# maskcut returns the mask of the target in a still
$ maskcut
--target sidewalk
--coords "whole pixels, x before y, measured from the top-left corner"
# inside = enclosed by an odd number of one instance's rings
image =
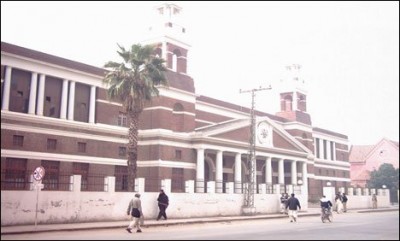
[[[128,219],[124,221],[113,221],[101,222],[79,223],[57,224],[38,224],[35,228],[35,225],[7,226],[1,227],[1,235],[10,234],[35,233],[39,232],[62,231],[97,229],[116,228],[126,228],[129,222]],[[206,223],[217,222],[228,222],[242,220],[271,219],[284,218],[288,218],[288,215],[278,214],[262,214],[264,215],[240,216],[210,217],[176,219],[172,219],[156,221],[155,219],[145,220],[143,227],[147,227],[164,226],[184,224]],[[394,206],[396,207],[372,209],[353,209],[348,211],[349,213],[354,212],[362,213],[365,212],[399,211],[398,206]],[[320,208],[308,208],[308,211],[300,211],[298,215],[299,217],[310,216],[320,216]]]

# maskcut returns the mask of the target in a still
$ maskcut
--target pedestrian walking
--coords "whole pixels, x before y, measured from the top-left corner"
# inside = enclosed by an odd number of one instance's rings
[[[294,193],[292,193],[290,198],[288,199],[287,203],[286,208],[288,208],[288,210],[289,218],[290,222],[297,222],[298,211],[297,208],[300,210],[301,208],[299,200],[296,198]]]
[[[343,212],[347,212],[347,203],[348,199],[345,193],[343,193],[342,197],[343,211]]]
[[[373,209],[377,209],[377,198],[376,194],[373,194],[372,197],[372,207]]]
[[[335,197],[335,201],[336,211],[338,214],[342,213],[343,209],[342,196],[340,192],[338,192]]]
[[[143,216],[142,208],[141,204],[140,195],[141,194],[137,193],[133,196],[135,197],[130,201],[127,211],[127,214],[132,216],[131,219],[132,219],[129,225],[126,229],[129,233],[132,233],[131,229],[137,227],[137,232],[141,232],[140,221],[141,216]]]
[[[162,217],[164,217],[165,220],[167,220],[166,210],[169,204],[169,200],[167,195],[165,193],[163,189],[161,189],[159,195],[157,199],[158,202],[159,212],[157,219],[157,221]]]
[[[288,198],[289,198],[287,193],[282,193],[282,196],[280,197],[281,211],[279,211],[283,214],[287,214],[286,203],[287,205]]]

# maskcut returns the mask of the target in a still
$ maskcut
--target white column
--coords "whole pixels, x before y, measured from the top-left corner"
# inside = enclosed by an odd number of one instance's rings
[[[272,164],[271,157],[266,157],[266,161],[265,166],[266,164],[265,172],[266,172],[265,174],[266,180],[265,180],[267,185],[272,185]]]
[[[38,95],[37,109],[37,113],[36,114],[40,116],[43,116],[44,103],[45,87],[45,79],[46,75],[42,74],[40,74],[39,82]]]
[[[297,163],[294,159],[291,163],[291,184],[293,185],[297,185]]]
[[[303,185],[307,185],[308,178],[307,177],[308,173],[307,168],[307,164],[308,163],[304,162],[302,164],[302,177]]]
[[[32,71],[31,76],[30,91],[29,100],[29,104],[28,113],[33,115],[35,114],[36,104],[37,86],[37,73],[33,72]]]
[[[96,93],[96,86],[91,86],[90,96],[90,100],[89,115],[89,123],[95,123],[95,109]]]
[[[280,185],[284,185],[285,181],[284,183],[284,161],[283,159],[279,159],[278,164],[278,182]]]
[[[317,138],[314,138],[314,151],[316,158],[317,156],[316,157],[317,154]]]
[[[242,188],[241,187],[242,179],[241,179],[242,177],[241,172],[242,174],[241,165],[241,153],[236,153],[235,158],[235,171],[234,173],[235,193],[241,193]]]
[[[331,155],[331,148],[330,141],[328,140],[326,141],[327,145],[327,160],[332,160]]]
[[[332,160],[336,160],[336,144],[337,143],[333,142],[333,153]]]
[[[5,69],[5,77],[3,89],[4,89],[3,92],[2,106],[2,110],[9,110],[10,92],[11,83],[11,79],[12,67],[8,66],[6,66]]]
[[[303,182],[302,186],[303,190],[302,188],[302,193],[308,193],[308,180],[307,176],[308,176],[307,168],[307,164],[308,163],[304,162],[302,164],[302,182]]]
[[[216,192],[218,193],[222,193],[223,172],[223,152],[221,151],[217,151],[216,158],[216,171],[215,175],[216,185]]]
[[[293,103],[292,101],[293,107],[293,111],[296,111],[298,109],[297,98],[297,93],[295,90],[293,93]]]
[[[67,105],[68,95],[67,97],[68,91],[68,80],[66,79],[63,80],[62,92],[61,101],[61,105],[60,110],[61,108],[60,117],[62,119],[66,119],[67,111]]]
[[[320,137],[319,140],[319,151],[320,157],[318,158],[323,159],[324,159],[324,152],[323,141]]]
[[[163,41],[162,44],[162,56],[161,56],[165,61],[166,66],[168,66],[167,51],[167,45],[166,41]]]
[[[73,120],[74,118],[74,112],[75,94],[75,83],[74,81],[70,81],[69,101],[68,108],[68,120]]]
[[[256,194],[257,186],[257,159],[258,158],[254,157],[254,175],[253,180],[254,186],[253,186]]]
[[[188,180],[186,181],[185,182],[185,192],[188,193],[194,193],[194,181],[192,180]]]
[[[197,150],[197,157],[196,176],[196,192],[204,193],[204,149],[200,149],[202,148],[198,149]]]

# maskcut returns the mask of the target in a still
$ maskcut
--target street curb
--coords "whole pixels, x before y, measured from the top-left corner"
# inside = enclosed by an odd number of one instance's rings
[[[221,222],[230,222],[252,220],[269,219],[273,219],[288,218],[288,215],[282,215],[276,214],[278,215],[268,216],[259,215],[257,216],[246,216],[228,217],[208,218],[193,220],[180,220],[178,219],[171,222],[156,222],[152,221],[153,223],[141,225],[144,228],[162,226],[172,226],[192,224],[214,223]],[[103,225],[102,226],[100,221],[99,226],[83,227],[78,227],[80,226],[75,227],[67,228],[69,227],[55,228],[32,230],[8,231],[1,232],[1,235],[6,235],[25,234],[34,233],[51,232],[70,231],[85,230],[106,229],[119,228],[123,229],[127,227],[127,224]],[[299,217],[310,216],[319,216],[319,213],[299,213],[298,215]]]

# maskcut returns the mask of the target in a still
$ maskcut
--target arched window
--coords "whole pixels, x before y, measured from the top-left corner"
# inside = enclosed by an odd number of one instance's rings
[[[172,120],[172,130],[175,131],[180,131],[180,132],[184,131],[184,108],[182,104],[180,103],[175,103],[173,107]]]
[[[178,65],[178,59],[181,55],[181,53],[179,49],[175,49],[173,52],[172,61],[172,70],[176,72],[179,72]]]
[[[154,52],[154,55],[159,58],[162,58],[162,52],[161,48],[156,48]]]
[[[183,111],[183,107],[182,104],[178,103],[175,103],[173,109],[174,112],[182,112]]]
[[[285,103],[285,111],[292,111],[292,96],[290,95],[286,95],[284,99]]]

